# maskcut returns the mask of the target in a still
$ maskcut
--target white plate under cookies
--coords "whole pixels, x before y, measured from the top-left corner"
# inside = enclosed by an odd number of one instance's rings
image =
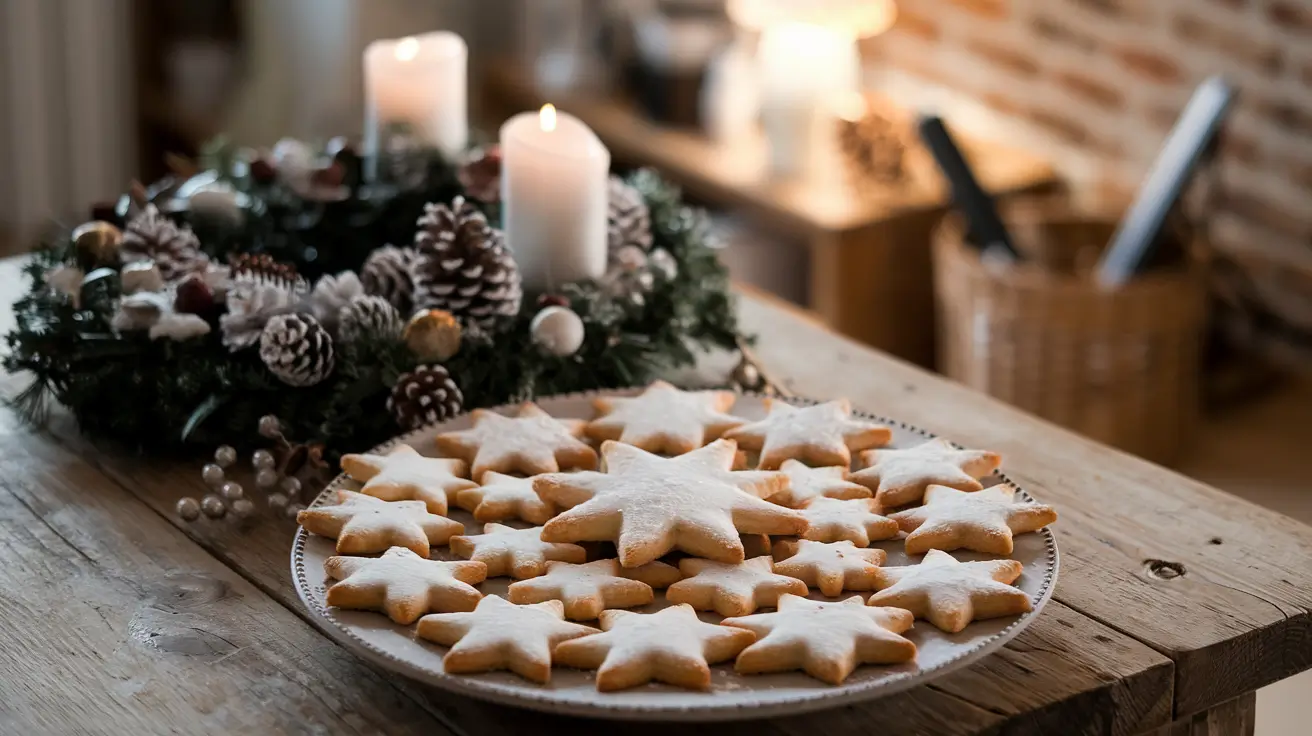
[[[298,530],[292,552],[292,571],[298,594],[329,635],[354,653],[392,671],[447,690],[501,704],[577,716],[670,721],[705,721],[747,719],[806,712],[886,696],[930,681],[968,665],[1000,648],[1032,623],[1052,594],[1058,571],[1058,551],[1050,529],[1016,536],[1013,557],[1024,565],[1016,585],[1032,597],[1033,610],[1028,614],[972,623],[961,633],[947,634],[920,620],[905,636],[918,646],[915,661],[894,666],[861,665],[839,686],[828,685],[799,672],[749,676],[736,675],[730,662],[712,667],[712,688],[706,692],[690,691],[656,683],[612,694],[595,690],[594,672],[555,667],[550,685],[536,685],[507,672],[452,676],[443,672],[442,657],[446,648],[414,638],[414,626],[399,626],[380,613],[328,608],[323,561],[334,554],[334,541]],[[433,439],[439,433],[469,427],[468,415],[398,437],[372,451],[381,453],[402,442],[426,454],[436,455]],[[555,417],[592,418],[592,393],[543,398],[536,403]],[[854,411],[855,415],[885,423],[893,429],[892,447],[910,447],[933,437],[927,433],[884,417]],[[749,419],[759,419],[767,413],[761,396],[741,395],[731,413]],[[871,544],[887,550],[889,566],[919,563],[905,554],[900,539]],[[334,503],[337,489],[358,490],[359,484],[340,475],[311,504]],[[483,592],[505,596],[510,578],[493,578],[477,587]],[[465,524],[469,535],[483,532],[467,511],[456,509],[450,515]],[[995,559],[986,555],[957,551],[952,554],[960,560]],[[635,610],[646,613],[667,606],[659,590],[656,603]],[[433,549],[435,559],[457,559],[446,546]],[[988,485],[1006,479],[1000,472],[983,481]],[[721,616],[702,612],[704,621],[718,622]],[[632,390],[604,393],[632,396]],[[813,591],[812,598],[834,601]],[[814,403],[800,399],[789,399],[798,404]],[[1023,488],[1018,496],[1031,500]]]

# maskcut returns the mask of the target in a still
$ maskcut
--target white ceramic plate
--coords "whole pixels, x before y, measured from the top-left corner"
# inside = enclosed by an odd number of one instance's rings
[[[624,719],[701,721],[758,718],[779,714],[794,714],[885,696],[932,680],[971,663],[1000,648],[1030,624],[1051,596],[1058,570],[1058,552],[1050,530],[1017,536],[1013,557],[1025,565],[1017,585],[1032,597],[1033,612],[1023,615],[973,623],[959,634],[946,634],[919,620],[906,636],[916,644],[919,653],[915,661],[897,666],[861,666],[840,686],[829,686],[799,672],[747,677],[735,674],[731,662],[713,667],[713,683],[710,692],[697,692],[653,684],[618,693],[597,693],[592,673],[557,667],[548,686],[540,686],[503,672],[474,675],[446,675],[441,666],[445,648],[414,638],[414,628],[396,625],[379,613],[332,609],[325,605],[326,582],[322,562],[334,553],[334,541],[298,530],[292,554],[292,570],[299,595],[332,637],[354,652],[393,671],[451,691],[499,703],[571,715]],[[433,438],[440,432],[469,427],[469,418],[464,416],[402,436],[374,450],[380,453],[398,443],[408,443],[426,454],[434,454]],[[538,405],[557,417],[591,418],[591,395],[571,395],[538,400]],[[892,447],[914,446],[931,435],[886,418],[861,414],[894,428]],[[761,397],[747,395],[740,397],[732,413],[752,420],[766,414]],[[887,565],[915,564],[919,559],[908,559],[899,540],[874,543],[888,552]],[[333,502],[337,488],[358,489],[358,484],[340,475],[314,500],[314,505]],[[510,578],[494,578],[479,586],[484,593],[505,594]],[[466,524],[468,534],[481,534],[481,527],[465,511],[456,510],[450,515]],[[956,551],[958,560],[990,559],[984,555]],[[456,559],[446,547],[433,549],[436,558]],[[658,590],[657,602],[638,611],[653,611],[666,605]],[[702,613],[704,621],[719,622],[719,615]],[[985,483],[1002,482],[1005,478],[997,473]]]

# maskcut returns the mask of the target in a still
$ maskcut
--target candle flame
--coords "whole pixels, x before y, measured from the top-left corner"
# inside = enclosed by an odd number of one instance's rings
[[[419,41],[414,37],[406,37],[399,42],[395,49],[395,58],[399,61],[403,61],[407,62],[416,58],[419,51]]]
[[[551,132],[555,130],[557,125],[557,115],[555,106],[548,103],[541,108],[540,115],[540,126],[543,132]]]

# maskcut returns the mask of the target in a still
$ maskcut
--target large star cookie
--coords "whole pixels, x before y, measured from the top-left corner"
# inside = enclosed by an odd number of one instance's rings
[[[386,455],[360,454],[343,455],[341,462],[343,468],[350,477],[363,483],[362,492],[387,501],[414,500],[424,501],[431,513],[445,516],[458,491],[478,485],[464,476],[467,472],[467,464],[462,460],[447,458],[427,458],[408,445],[401,444]]]
[[[449,541],[451,550],[462,557],[485,563],[488,577],[510,576],[520,580],[544,575],[548,561],[559,561],[573,563],[582,563],[586,561],[586,551],[576,544],[543,542],[540,538],[541,527],[518,529],[495,523],[484,525],[483,534],[470,536],[454,536]]]
[[[328,588],[326,599],[328,605],[343,608],[371,610],[382,610],[397,624],[408,625],[427,612],[472,611],[482,595],[472,585],[486,580],[486,567],[481,562],[463,561],[450,562],[425,559],[402,547],[393,547],[377,558],[334,556],[325,560],[324,567],[329,577],[339,581]]]
[[[848,469],[844,466],[831,466],[812,468],[796,460],[790,459],[783,462],[780,469],[789,479],[788,487],[776,494],[768,497],[770,501],[792,508],[801,508],[811,499],[820,497],[846,500],[864,498],[869,498],[872,494],[870,490],[864,486],[846,480]]]
[[[550,542],[615,541],[620,561],[626,567],[637,567],[654,560],[676,548],[693,555],[735,564],[745,558],[739,534],[802,534],[807,526],[801,513],[764,501],[737,488],[727,477],[736,450],[732,442],[718,442],[669,460],[631,446],[609,441],[602,445],[606,473],[548,474],[535,479],[534,487],[544,499],[569,509],[546,524],[541,538]]]
[[[1035,531],[1056,521],[1058,515],[1051,506],[1035,503],[1017,503],[1014,498],[1015,487],[1000,485],[971,493],[935,485],[929,487],[924,495],[925,505],[896,513],[891,516],[908,535],[904,541],[907,554],[921,554],[933,549],[946,551],[965,549],[996,555],[1010,555],[1013,550],[1013,534]]]
[[[822,542],[850,541],[858,547],[867,547],[871,542],[895,537],[899,530],[898,523],[882,515],[882,509],[874,499],[868,498],[845,500],[821,497],[810,500],[802,510],[810,525],[804,536],[805,539]]]
[[[471,476],[479,481],[488,470],[503,473],[518,473],[528,476],[565,470],[596,467],[596,452],[580,439],[584,424],[581,420],[557,420],[529,401],[520,406],[515,417],[507,417],[492,411],[476,410],[471,414],[473,425],[470,429],[444,433],[435,438],[438,448],[445,454],[463,459],[472,464]]]
[[[599,691],[617,691],[656,681],[691,689],[708,689],[711,682],[710,665],[733,658],[756,638],[751,632],[702,622],[689,605],[675,605],[649,615],[626,611],[606,611],[601,614],[601,633],[566,641],[555,648],[556,663],[583,669],[597,669],[596,686]]]
[[[532,478],[522,478],[506,475],[490,470],[482,475],[482,485],[460,491],[456,496],[456,505],[472,512],[476,520],[483,522],[494,522],[518,518],[533,524],[542,525],[554,515],[554,507],[539,497],[532,487]]]
[[[778,469],[786,459],[796,459],[814,466],[850,466],[852,452],[886,444],[891,438],[891,431],[883,425],[852,419],[850,404],[845,398],[813,406],[799,407],[780,401],[767,399],[770,414],[764,419],[726,432],[726,438],[736,440],[744,449],[761,451],[759,467],[763,469]]]
[[[1029,595],[1011,585],[1022,574],[1023,566],[1015,560],[994,560],[962,563],[946,552],[934,549],[928,551],[920,565],[880,568],[876,577],[876,587],[879,591],[869,598],[868,605],[901,608],[949,633],[961,632],[971,621],[1019,614],[1030,611],[1032,607]]]
[[[519,604],[535,603],[550,600],[559,600],[563,602],[566,617],[573,620],[595,620],[604,609],[633,607],[650,603],[654,600],[653,583],[668,585],[679,577],[678,570],[662,563],[655,563],[633,570],[623,570],[617,560],[609,559],[583,564],[573,564],[562,562],[546,562],[546,575],[510,584],[508,591],[509,600]]]
[[[451,648],[442,661],[445,671],[454,675],[506,669],[534,682],[545,684],[550,681],[552,650],[560,642],[599,632],[596,628],[563,621],[563,604],[554,600],[525,606],[515,605],[495,595],[488,595],[480,600],[473,612],[430,614],[420,619],[416,632],[417,636]]]
[[[860,459],[865,467],[848,478],[875,491],[877,500],[885,509],[920,502],[928,485],[941,485],[965,491],[976,491],[983,487],[978,480],[997,469],[1001,461],[1000,455],[992,452],[976,450],[960,450],[944,439],[935,439],[908,449],[880,449],[863,452]]]
[[[910,612],[895,608],[866,607],[857,595],[840,602],[822,602],[785,594],[780,600],[778,612],[724,619],[723,626],[747,629],[757,635],[757,641],[740,654],[735,664],[736,671],[742,674],[757,674],[801,669],[813,677],[833,685],[841,684],[858,664],[895,664],[913,660],[916,654],[915,644],[899,635],[912,627],[913,617]]]
[[[729,564],[694,558],[680,559],[679,570],[686,577],[666,590],[666,599],[673,603],[685,603],[700,611],[712,610],[723,616],[741,616],[753,613],[759,607],[775,607],[781,595],[788,593],[805,597],[808,591],[806,585],[798,579],[774,573],[772,557],[764,556],[750,559],[738,564]]]
[[[418,500],[388,502],[363,494],[342,490],[338,492],[339,504],[319,506],[299,511],[296,521],[309,532],[337,540],[336,551],[343,554],[370,554],[384,551],[394,546],[404,547],[421,557],[429,557],[429,546],[445,544],[451,537],[464,531],[463,525],[451,519],[430,513],[424,503]]]
[[[600,416],[587,425],[587,435],[598,440],[615,440],[636,446],[653,453],[677,455],[690,451],[718,438],[727,430],[743,424],[744,420],[725,413],[735,402],[734,393],[727,391],[683,391],[663,381],[655,381],[638,397],[602,397],[594,400],[594,406]]]
[[[837,597],[844,590],[860,591],[873,590],[878,569],[887,557],[885,550],[856,548],[850,541],[823,543],[803,539],[795,542],[784,542],[779,545],[780,551],[790,556],[774,564],[775,573],[795,578],[812,588],[818,588],[826,597]]]

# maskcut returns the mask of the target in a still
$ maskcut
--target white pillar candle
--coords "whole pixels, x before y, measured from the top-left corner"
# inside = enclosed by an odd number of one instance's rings
[[[449,157],[455,157],[465,148],[468,138],[466,73],[468,50],[462,38],[455,33],[440,31],[418,36],[374,41],[364,51],[364,68],[366,113],[365,134],[365,153],[371,157],[378,153],[383,132],[391,125],[405,124],[423,141],[438,148]]]
[[[522,113],[508,120],[499,130],[503,161],[501,184],[504,226],[507,243],[517,262],[526,289],[538,292],[551,290],[571,281],[600,278],[607,264],[607,234],[609,151],[583,122],[548,105],[537,113]]]
[[[833,136],[833,115],[836,100],[858,89],[860,62],[855,38],[851,33],[823,26],[797,23],[783,23],[766,29],[761,38],[758,54],[762,84],[762,121],[771,149],[771,168],[777,174],[787,176],[801,175],[821,159],[825,141]]]

